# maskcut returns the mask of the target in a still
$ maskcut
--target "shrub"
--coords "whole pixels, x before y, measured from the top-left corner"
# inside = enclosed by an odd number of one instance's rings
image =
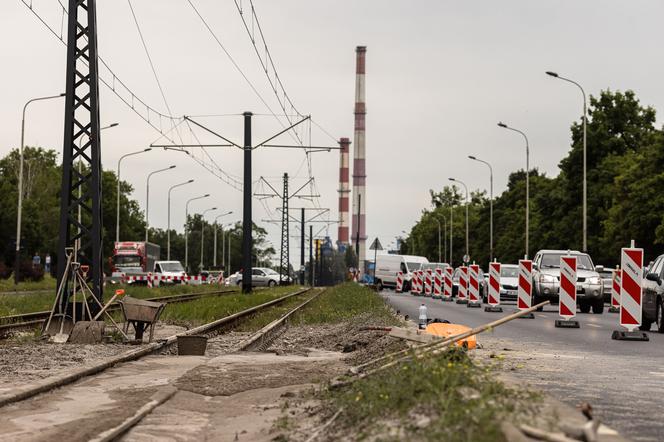
[[[6,265],[4,262],[0,261],[0,279],[7,279],[11,276],[12,272],[12,268]]]
[[[26,281],[33,281],[37,282],[42,280],[44,277],[44,272],[43,267],[39,266],[33,267],[32,262],[28,260],[21,262],[20,269],[20,276],[21,280]]]

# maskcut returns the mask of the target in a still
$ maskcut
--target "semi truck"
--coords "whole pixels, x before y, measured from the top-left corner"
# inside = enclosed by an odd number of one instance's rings
[[[142,241],[140,242],[114,242],[113,256],[111,258],[111,269],[113,277],[124,275],[142,275],[154,271],[155,262],[159,261],[160,257],[160,245]]]

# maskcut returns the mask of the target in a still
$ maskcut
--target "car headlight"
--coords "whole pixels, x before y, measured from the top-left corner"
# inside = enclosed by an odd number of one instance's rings
[[[540,274],[539,277],[539,282],[542,283],[555,283],[556,281],[556,277],[551,275],[544,274]]]
[[[601,278],[599,277],[588,277],[587,280],[588,284],[593,285],[597,285],[601,284]]]

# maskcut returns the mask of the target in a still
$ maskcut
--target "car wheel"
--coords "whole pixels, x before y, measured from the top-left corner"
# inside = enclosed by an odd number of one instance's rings
[[[658,304],[657,303],[656,314],[657,331],[660,333],[664,333],[664,300],[660,300]]]
[[[377,280],[376,286],[377,286],[378,291],[382,291],[383,289],[383,285],[381,280]]]
[[[603,298],[599,298],[592,306],[593,315],[594,314],[603,314],[604,310],[604,303]]]
[[[273,287],[277,284],[276,283],[274,280],[270,280],[268,283],[268,287],[272,288]]]
[[[532,299],[533,305],[539,304],[538,303],[542,302],[543,301],[535,296],[534,295]],[[541,312],[543,311],[543,306],[541,306],[537,308],[536,311]]]
[[[583,302],[585,303],[580,303],[579,306],[580,312],[586,314],[590,312],[591,307],[589,303]]]

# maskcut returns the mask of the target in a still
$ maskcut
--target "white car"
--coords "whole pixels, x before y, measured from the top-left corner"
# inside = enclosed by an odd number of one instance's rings
[[[179,261],[156,261],[154,267],[154,274],[158,276],[162,276],[168,278],[161,283],[167,283],[186,282],[181,279],[187,276],[187,275],[182,265]],[[172,280],[168,280],[169,277]]]
[[[256,267],[252,269],[252,287],[264,286],[267,287],[273,287],[279,284],[279,273],[274,270],[269,268]],[[226,279],[226,285],[241,285],[243,276],[241,272],[237,272]],[[292,283],[292,278],[286,275],[281,279],[285,282]]]

